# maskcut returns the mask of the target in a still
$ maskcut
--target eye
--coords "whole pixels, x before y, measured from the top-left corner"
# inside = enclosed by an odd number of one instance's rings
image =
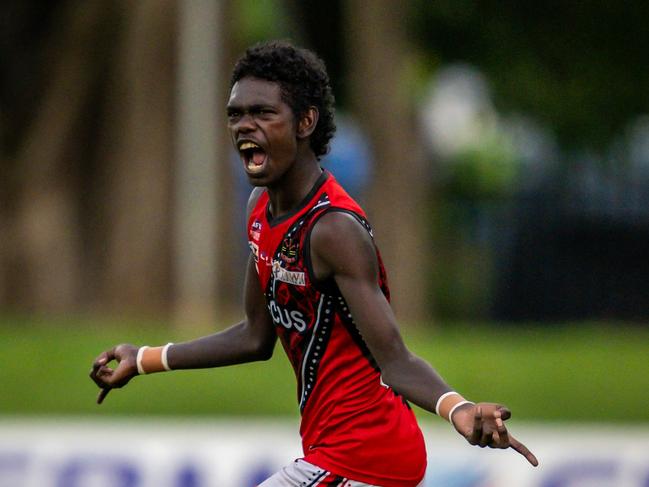
[[[263,118],[268,118],[274,115],[275,113],[274,109],[268,108],[259,108],[256,112],[257,115]]]

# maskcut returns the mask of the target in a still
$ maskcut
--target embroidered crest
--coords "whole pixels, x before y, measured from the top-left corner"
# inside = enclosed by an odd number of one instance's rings
[[[298,259],[298,255],[299,250],[298,243],[293,239],[287,236],[283,241],[281,246],[280,253],[280,257],[283,262],[287,264],[294,264]]]

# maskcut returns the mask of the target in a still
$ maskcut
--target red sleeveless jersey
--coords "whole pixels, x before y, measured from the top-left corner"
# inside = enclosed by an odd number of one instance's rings
[[[249,241],[255,260],[260,284],[279,338],[296,374],[299,406],[302,417],[300,432],[306,461],[342,476],[359,481],[384,487],[406,487],[418,485],[425,473],[426,455],[424,440],[413,413],[406,401],[381,381],[381,372],[357,329],[344,298],[333,281],[316,281],[311,268],[309,242],[311,230],[321,216],[334,210],[353,215],[372,234],[363,210],[343,189],[329,172],[325,171],[296,211],[274,219],[269,210],[269,198],[267,192],[262,193],[249,217],[248,228]],[[389,295],[384,268],[377,249],[380,270],[379,285],[389,300]]]

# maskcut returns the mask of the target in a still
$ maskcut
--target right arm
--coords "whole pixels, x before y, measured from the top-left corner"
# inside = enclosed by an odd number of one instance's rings
[[[188,369],[217,367],[262,360],[268,360],[272,355],[277,337],[275,331],[258,278],[252,253],[248,259],[244,287],[244,297],[245,319],[239,323],[221,332],[186,342],[172,345],[168,352],[168,364],[171,369]],[[247,207],[247,215],[249,216],[263,191],[263,188],[254,188],[250,196]]]
[[[216,367],[269,359],[272,355],[277,338],[258,279],[253,258],[250,254],[247,265],[244,290],[245,320],[223,331],[182,343],[175,344],[168,349],[167,360],[170,369],[191,369]],[[139,347],[129,344],[121,344],[102,353],[95,359],[89,376],[101,389],[96,402],[101,403],[111,389],[124,387],[138,373],[136,361]],[[248,214],[254,206],[261,192],[257,189],[252,193],[248,206]],[[114,369],[107,364],[115,360],[119,364]]]
[[[276,340],[276,334],[258,280],[252,255],[248,260],[244,294],[246,317],[243,321],[221,332],[186,342],[175,344],[168,351],[168,362],[171,369],[190,369],[216,367],[269,359],[272,355]]]

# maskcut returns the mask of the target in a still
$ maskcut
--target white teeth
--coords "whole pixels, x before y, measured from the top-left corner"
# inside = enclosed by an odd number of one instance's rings
[[[239,150],[244,150],[260,148],[258,145],[252,142],[244,142],[239,146]]]
[[[259,159],[260,155],[258,154],[242,154],[242,159],[246,164],[246,170],[250,173],[261,173],[264,169],[264,163],[258,164],[255,163],[255,159]],[[241,143],[238,147],[239,151],[241,152],[249,150],[257,150],[264,151],[258,144],[250,141],[246,141]]]
[[[249,163],[247,166],[248,171],[251,173],[257,173],[262,171],[263,169],[263,164],[262,166],[258,166],[253,163]]]

